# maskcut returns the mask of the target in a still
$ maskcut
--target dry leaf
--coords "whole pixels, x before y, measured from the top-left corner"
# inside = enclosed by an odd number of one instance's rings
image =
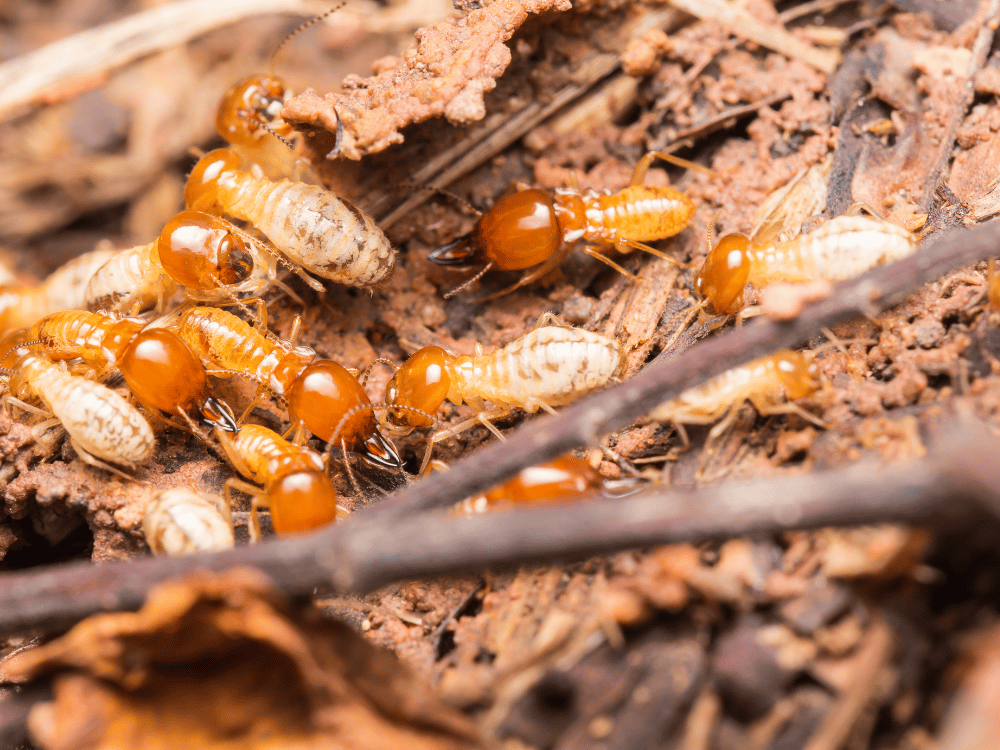
[[[353,748],[414,748],[438,750],[475,746],[474,732],[465,719],[439,703],[427,686],[405,669],[391,653],[375,648],[346,626],[326,618],[311,605],[296,606],[274,589],[263,575],[253,570],[235,570],[219,576],[200,574],[155,588],[140,612],[99,615],[82,622],[63,637],[40,648],[18,654],[3,665],[2,679],[18,682],[59,670],[54,682],[55,701],[35,706],[28,720],[33,741],[47,750],[133,748]]]

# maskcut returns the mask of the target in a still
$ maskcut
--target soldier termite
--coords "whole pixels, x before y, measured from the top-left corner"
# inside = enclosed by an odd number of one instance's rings
[[[701,166],[658,152],[649,152],[637,163],[629,186],[617,193],[580,192],[571,188],[558,189],[553,196],[541,189],[529,189],[504,195],[480,218],[469,235],[431,251],[429,258],[438,264],[450,266],[485,265],[471,280],[444,295],[450,297],[491,269],[522,270],[532,268],[516,283],[483,299],[501,296],[538,279],[558,265],[577,241],[587,242],[583,252],[601,260],[627,276],[635,278],[617,263],[590,246],[611,247],[623,254],[639,249],[673,260],[646,243],[671,237],[686,227],[694,214],[694,205],[685,194],[673,188],[643,184],[653,158],[660,158],[702,170]]]
[[[121,372],[134,396],[144,405],[171,414],[184,417],[186,429],[194,423],[191,414],[206,428],[220,427],[229,431],[235,431],[235,421],[226,406],[210,395],[204,366],[198,357],[177,334],[165,328],[148,328],[144,319],[103,313],[91,313],[84,311],[66,311],[48,316],[32,326],[26,337],[32,342],[44,346],[48,357],[60,359],[80,358],[98,369],[112,364]]]
[[[704,298],[706,306],[717,314],[732,314],[740,311],[744,304],[744,288],[748,282],[759,288],[776,281],[801,282],[820,280],[839,282],[859,275],[879,265],[906,257],[916,251],[918,244],[913,234],[904,229],[883,220],[860,216],[845,215],[830,220],[811,232],[783,242],[756,242],[742,234],[729,234],[722,237],[710,251],[695,280],[695,291]]]
[[[72,259],[56,270],[36,286],[9,284],[0,286],[0,333],[13,330],[30,325],[47,314],[63,310],[85,308],[86,304],[85,291],[88,281],[97,270],[118,253],[114,249],[99,248]]]
[[[143,514],[142,527],[147,544],[155,555],[180,555],[223,550],[233,548],[235,542],[229,505],[221,497],[204,495],[186,488],[175,488],[158,492],[148,504]]]
[[[571,454],[566,454],[555,459],[523,469],[510,479],[475,497],[469,498],[459,503],[456,509],[467,514],[483,513],[490,508],[505,505],[533,505],[567,501],[589,492],[599,490],[602,484],[602,477],[586,461]]]
[[[115,392],[96,382],[67,372],[64,365],[55,363],[39,352],[18,349],[19,357],[14,369],[2,371],[8,379],[9,394],[4,397],[5,405],[13,404],[30,412],[54,416],[63,426],[80,458],[86,462],[127,478],[131,478],[106,462],[120,465],[130,469],[148,462],[153,457],[155,438],[149,424],[139,411]],[[25,402],[36,397],[46,407],[47,413]]]
[[[675,423],[686,446],[688,442],[683,424],[707,425],[722,420],[713,429],[708,438],[714,439],[725,430],[730,418],[744,402],[749,401],[761,415],[796,414],[817,425],[826,427],[820,420],[794,403],[795,399],[803,398],[816,392],[820,386],[814,368],[803,354],[789,350],[781,350],[724,372],[701,385],[686,391],[677,397],[658,406],[649,413],[650,420]]]
[[[358,381],[346,368],[333,361],[318,359],[312,349],[265,336],[232,314],[215,308],[196,307],[182,313],[174,327],[183,340],[211,367],[247,377],[286,403],[292,425],[302,426],[324,441],[334,440],[334,430],[347,412],[371,403]],[[341,427],[336,437],[338,447],[356,452],[365,460],[381,467],[395,469],[401,464],[394,446],[377,430],[377,423],[371,411],[359,409]]]
[[[243,425],[233,437],[221,432],[216,433],[222,448],[238,472],[247,478],[264,486],[262,490],[239,480],[228,479],[226,486],[227,495],[231,487],[253,495],[250,522],[251,539],[256,540],[260,535],[258,511],[259,506],[269,506],[274,532],[281,534],[304,531],[320,527],[350,513],[338,504],[336,491],[326,471],[320,454],[308,447],[293,444],[267,428],[256,425]]]
[[[248,222],[265,235],[283,255],[309,273],[350,286],[369,287],[386,279],[392,271],[395,251],[373,219],[348,202],[318,186],[285,180],[273,181],[256,172],[232,150],[223,148],[210,152],[201,158],[189,176],[185,190],[185,201],[188,208],[213,213],[224,213]]]
[[[480,412],[477,417],[432,437],[425,463],[429,458],[433,443],[470,427],[478,421],[502,438],[489,417],[505,414],[515,407],[530,412],[568,404],[605,385],[624,371],[624,353],[617,341],[582,329],[560,326],[546,326],[536,329],[490,354],[454,355],[439,347],[424,347],[413,354],[398,370],[386,387],[386,410],[383,422],[395,434],[405,434],[417,427],[431,426],[432,422],[425,414],[434,414],[447,399],[459,405],[465,401]],[[487,400],[498,406],[498,411],[488,414],[484,407]]]

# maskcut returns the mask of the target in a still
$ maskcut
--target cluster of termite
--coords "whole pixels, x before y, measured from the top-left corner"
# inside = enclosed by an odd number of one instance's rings
[[[194,434],[217,448],[246,480],[227,481],[225,499],[181,488],[161,493],[150,502],[144,527],[151,549],[173,553],[232,546],[229,488],[251,493],[250,537],[260,535],[258,507],[267,506],[277,534],[313,529],[345,515],[329,473],[333,448],[363,461],[390,471],[404,471],[391,437],[434,426],[443,402],[467,403],[479,413],[472,419],[429,436],[421,472],[427,467],[434,443],[478,423],[504,438],[492,421],[514,409],[551,412],[622,377],[626,353],[616,340],[552,320],[490,354],[460,355],[432,346],[415,351],[388,382],[383,403],[372,404],[355,372],[268,331],[262,293],[274,286],[302,302],[281,276],[292,272],[320,294],[326,289],[321,279],[367,289],[384,282],[394,270],[395,250],[372,218],[322,187],[310,165],[288,148],[292,132],[279,115],[289,92],[280,78],[266,74],[240,81],[224,95],[217,119],[218,133],[231,145],[202,155],[188,177],[184,193],[186,209],[170,220],[154,242],[122,251],[96,250],[64,265],[35,288],[0,287],[0,325],[5,404],[43,416],[36,435],[58,420],[81,459],[122,476],[151,460],[156,443],[148,415]],[[430,252],[430,261],[447,266],[479,267],[477,274],[445,296],[462,291],[490,270],[526,271],[516,283],[482,300],[496,298],[539,279],[560,262],[574,245],[631,277],[612,256],[637,249],[670,258],[650,244],[676,235],[691,223],[696,207],[681,190],[644,184],[649,167],[663,153],[649,153],[637,163],[630,185],[616,194],[527,188],[509,191],[478,219],[471,233]],[[761,242],[733,233],[712,244],[693,281],[701,312],[725,316],[743,313],[748,283],[758,289],[776,281],[840,281],[915,251],[913,235],[882,220],[856,215],[831,219],[812,232],[783,242]],[[716,424],[748,400],[761,414],[795,413],[817,422],[794,401],[815,392],[820,384],[806,354],[785,350],[736,368],[655,408],[649,419],[675,424],[685,444],[684,424]],[[586,462],[568,455],[523,474],[463,506],[470,513],[497,502],[537,502],[587,491],[615,492]],[[286,409],[290,429],[283,435],[239,417],[210,390],[210,376],[245,376]],[[118,374],[126,381],[127,396],[103,384]]]

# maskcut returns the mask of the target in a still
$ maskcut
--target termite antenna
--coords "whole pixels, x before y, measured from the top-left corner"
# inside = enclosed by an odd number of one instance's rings
[[[374,366],[379,363],[384,364],[392,368],[394,372],[400,368],[393,361],[383,357],[379,357],[370,362],[361,374],[360,384],[363,388],[366,385],[371,371]]]
[[[12,353],[22,348],[26,348],[31,346],[45,344],[44,340],[40,339],[36,340],[18,343],[5,351],[2,357],[0,357],[0,362],[6,361],[7,357]],[[5,374],[12,375],[15,370],[7,368],[0,367],[0,373]]]
[[[480,271],[457,287],[443,294],[443,299],[449,299],[468,287],[477,281],[490,270],[494,267],[494,262],[490,260]]]
[[[282,143],[290,150],[294,152],[295,150],[295,145],[287,139],[274,130],[269,124],[261,122],[259,126],[272,136]]]
[[[710,252],[713,248],[713,231],[720,215],[720,211],[718,208],[713,214],[707,226],[707,251]]]
[[[340,2],[330,8],[322,13],[302,23],[288,34],[279,44],[272,55],[270,64],[272,75],[274,72],[277,59],[280,53],[288,43],[292,39],[307,29],[323,20],[341,8],[346,4],[346,0],[344,2]]]
[[[418,190],[435,193],[439,194],[453,201],[467,211],[477,216],[482,216],[482,212],[469,201],[465,198],[453,192],[438,186],[419,184],[407,181],[401,181],[400,186],[416,191]]]

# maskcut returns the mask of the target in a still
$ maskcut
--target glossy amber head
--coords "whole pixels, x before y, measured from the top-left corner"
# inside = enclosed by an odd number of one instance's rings
[[[270,510],[272,524],[276,533],[281,534],[307,531],[323,526],[337,519],[337,496],[335,488],[327,475],[318,469],[290,473],[281,477],[267,488],[267,498]]]
[[[584,460],[571,455],[565,455],[553,460],[523,469],[513,479],[486,492],[486,498],[489,503],[509,502],[513,503],[534,504],[568,500],[600,485],[600,478],[596,471]]]
[[[171,219],[164,227],[158,239],[157,248],[161,266],[168,275],[182,285],[201,290],[215,289],[220,285],[238,284],[248,278],[253,270],[253,258],[242,238],[234,232],[235,228],[223,219],[198,211],[182,211]]]
[[[743,307],[743,291],[749,278],[750,262],[747,252],[750,240],[743,234],[728,234],[721,238],[710,252],[695,279],[695,291],[708,301],[710,309],[719,314],[734,314]]]
[[[779,374],[780,379],[785,388],[785,396],[790,400],[806,397],[818,390],[820,385],[817,377],[815,365],[811,364],[803,354],[790,350],[781,350],[773,355],[775,366]]]
[[[185,204],[188,209],[210,211],[216,206],[220,178],[238,171],[242,168],[242,160],[235,152],[227,148],[220,148],[205,154],[196,164],[189,176],[185,188]]]
[[[226,92],[221,100],[216,120],[217,133],[225,140],[231,143],[252,145],[260,134],[262,125],[270,125],[277,119],[289,92],[281,78],[270,75],[255,75],[242,80],[235,84]]]
[[[450,378],[446,365],[451,355],[440,347],[431,346],[422,348],[413,354],[399,369],[386,386],[386,404],[391,405],[403,405],[431,414],[435,413],[447,397],[450,387]],[[386,422],[396,430],[430,426],[434,421],[408,409],[387,409]]]
[[[158,328],[144,330],[136,336],[118,361],[118,366],[131,390],[139,398],[162,411],[175,414],[200,406],[208,397],[208,387],[204,368],[200,360],[180,338],[170,330]]]
[[[325,441],[332,440],[334,431],[348,411],[357,407],[370,404],[369,399],[356,378],[345,368],[335,362],[327,360],[319,360],[311,363],[289,388],[287,395],[290,411],[315,435]],[[371,410],[360,410],[341,427],[337,440],[338,445],[342,438],[348,449],[352,449],[375,430],[375,416]]]
[[[20,328],[0,335],[0,367],[8,369],[14,368],[20,358],[27,350],[20,346],[29,340],[29,328]]]
[[[545,261],[557,251],[561,243],[561,234],[555,211],[552,197],[545,191],[538,189],[530,189],[502,196],[480,219],[473,231],[472,240],[473,247],[480,248],[486,261],[492,261],[500,270],[520,270],[534,266]]]

